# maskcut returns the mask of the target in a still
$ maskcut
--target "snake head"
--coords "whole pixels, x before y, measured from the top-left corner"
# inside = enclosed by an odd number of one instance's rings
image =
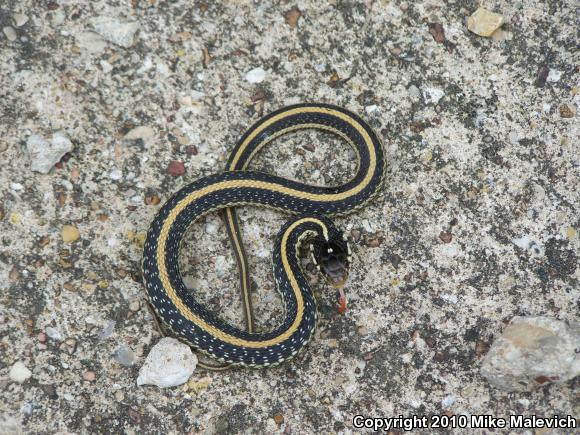
[[[341,232],[337,232],[327,240],[323,239],[316,239],[311,246],[313,261],[328,283],[339,290],[345,283],[348,277],[351,259],[351,255],[350,248],[345,235]]]

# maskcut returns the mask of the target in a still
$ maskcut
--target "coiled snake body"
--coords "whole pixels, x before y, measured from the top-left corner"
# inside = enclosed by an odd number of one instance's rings
[[[281,363],[298,353],[312,336],[317,321],[316,301],[298,262],[297,252],[301,243],[310,242],[313,257],[324,276],[335,286],[341,286],[346,279],[350,258],[349,248],[345,237],[327,217],[350,213],[368,203],[380,189],[385,175],[386,163],[380,140],[368,124],[347,110],[327,104],[301,104],[283,108],[262,118],[247,131],[232,151],[226,172],[199,179],[180,189],[159,210],[148,231],[142,261],[144,283],[152,306],[164,323],[184,342],[218,360],[236,365],[265,366]],[[179,246],[187,228],[206,213],[222,210],[238,262],[248,330],[239,329],[221,320],[198,302],[182,280],[178,267]],[[253,157],[263,146],[282,135],[301,129],[317,129],[332,133],[343,139],[355,150],[358,160],[358,168],[354,177],[345,184],[335,187],[313,186],[261,172],[245,170]],[[254,333],[247,263],[234,207],[247,204],[265,206],[296,215],[279,231],[273,255],[273,270],[276,285],[286,309],[283,323],[271,332]]]

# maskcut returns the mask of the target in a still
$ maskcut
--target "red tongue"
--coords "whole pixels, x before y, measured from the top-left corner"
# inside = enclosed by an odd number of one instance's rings
[[[338,312],[339,314],[343,314],[345,312],[347,303],[346,296],[342,287],[338,289],[339,295],[339,303]]]

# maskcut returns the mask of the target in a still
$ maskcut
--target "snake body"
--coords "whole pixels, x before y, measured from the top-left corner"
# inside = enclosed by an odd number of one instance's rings
[[[297,255],[298,248],[306,239],[329,242],[342,234],[327,217],[347,214],[365,205],[376,195],[383,183],[386,169],[386,163],[381,142],[371,127],[356,115],[342,108],[326,104],[300,104],[283,108],[262,118],[248,130],[234,148],[228,163],[227,171],[199,179],[180,189],[161,207],[150,226],[145,242],[142,265],[144,283],[151,305],[162,320],[182,341],[218,360],[231,364],[256,367],[278,364],[297,354],[311,338],[316,324],[316,301],[298,262]],[[248,330],[244,331],[221,320],[195,299],[195,293],[187,289],[181,277],[178,266],[179,247],[185,232],[192,223],[211,211],[222,211],[226,218],[226,223],[239,266]],[[246,170],[248,164],[261,148],[278,137],[301,129],[317,129],[335,134],[347,142],[355,151],[359,166],[354,177],[345,184],[335,187],[312,186],[266,173]],[[272,263],[276,286],[282,297],[286,313],[283,322],[273,331],[257,334],[253,329],[248,267],[234,207],[247,204],[269,207],[295,215],[283,227],[277,236]]]

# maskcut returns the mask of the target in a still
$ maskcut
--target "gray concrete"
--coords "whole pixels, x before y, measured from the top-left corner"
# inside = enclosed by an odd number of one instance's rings
[[[3,430],[12,433],[201,433],[350,433],[355,414],[384,417],[415,414],[578,415],[578,379],[526,393],[506,393],[492,388],[479,373],[482,357],[513,316],[542,315],[570,321],[578,319],[579,133],[578,7],[575,1],[484,1],[483,5],[505,17],[503,28],[489,39],[467,32],[465,18],[481,4],[475,1],[369,1],[354,5],[308,1],[279,2],[232,1],[222,5],[184,1],[2,1],[0,8],[0,411]],[[223,168],[232,144],[261,114],[301,100],[340,104],[364,116],[382,136],[391,167],[386,190],[366,209],[336,221],[353,239],[354,263],[348,287],[349,309],[339,317],[334,293],[311,275],[320,300],[321,322],[316,338],[297,359],[274,370],[207,372],[197,368],[187,385],[168,389],[136,385],[139,367],[160,336],[145,306],[139,272],[142,237],[160,202],[185,183]],[[241,323],[234,259],[217,215],[195,225],[183,251],[183,269],[203,300],[230,322]],[[329,184],[346,180],[355,170],[354,156],[340,141],[322,134],[308,133],[281,140],[260,155],[253,167],[314,183]],[[259,328],[274,326],[283,313],[270,277],[270,252],[284,215],[250,207],[240,212],[256,285],[254,296]],[[56,133],[65,135],[75,147],[46,175],[35,171],[25,143],[32,134],[49,140]]]

